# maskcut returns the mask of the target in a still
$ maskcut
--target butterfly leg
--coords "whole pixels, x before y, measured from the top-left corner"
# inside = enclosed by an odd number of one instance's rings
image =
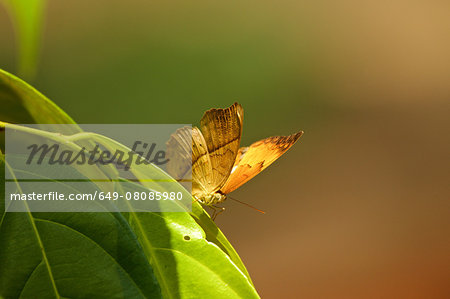
[[[212,213],[212,215],[210,216],[212,220],[214,220],[216,216],[217,212],[217,208],[211,205],[204,205],[207,207],[211,209]]]
[[[213,205],[210,206],[214,209],[214,215],[213,213],[212,220],[214,221],[218,215],[225,211],[225,207],[220,207]]]

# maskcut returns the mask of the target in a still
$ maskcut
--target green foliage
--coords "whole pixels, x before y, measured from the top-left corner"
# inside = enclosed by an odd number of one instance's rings
[[[143,253],[142,248],[124,217],[119,213],[25,213],[3,213],[0,229],[0,294],[6,298],[78,298],[83,297],[100,298],[161,298],[159,286],[151,266]]]
[[[257,293],[241,260],[225,237],[199,204],[194,203],[192,212],[164,213],[137,212],[121,213],[31,213],[4,213],[4,190],[0,190],[1,205],[0,236],[0,296],[7,298],[58,298],[62,297],[123,298],[258,298]],[[54,104],[20,79],[0,70],[0,120],[12,123],[73,123],[72,119]],[[18,125],[11,125],[20,130],[26,130],[30,134],[46,134],[51,138],[63,138],[66,143],[74,146],[93,140],[109,149],[124,149],[123,145],[100,135],[76,132],[66,132],[62,135],[25,128]],[[145,180],[149,178],[163,176],[172,179],[155,165],[143,165],[133,170],[136,177]],[[161,188],[150,182],[139,184],[124,181],[116,187],[121,192]],[[4,156],[0,152],[0,165],[14,176],[15,170],[5,165]],[[177,191],[188,193],[182,186],[176,185]],[[87,184],[85,188],[99,188]],[[0,122],[0,129],[4,128],[5,123]],[[17,182],[17,189],[20,193],[20,186]]]
[[[63,111],[51,101],[31,86],[13,75],[0,69],[0,107],[2,108],[0,111],[0,120],[5,122],[26,124],[29,123],[56,124],[75,124],[75,122]]]

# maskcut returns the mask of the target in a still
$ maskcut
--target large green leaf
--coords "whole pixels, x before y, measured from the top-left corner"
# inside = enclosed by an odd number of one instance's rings
[[[147,213],[131,212],[125,214],[134,233],[138,238],[142,247],[138,253],[145,254],[147,261],[140,266],[151,265],[164,298],[208,298],[212,297],[245,298],[257,298],[258,296],[248,277],[231,259],[229,255],[213,242],[208,241],[203,230],[188,212],[168,213]],[[54,213],[39,214],[25,213],[30,226],[35,235],[36,248],[42,248],[42,271],[47,270],[48,284],[28,282],[24,286],[30,286],[30,292],[49,295],[51,292],[74,296],[86,295],[86,293],[77,293],[73,287],[85,284],[86,276],[76,271],[85,271],[90,274],[104,271],[101,282],[89,284],[81,289],[99,297],[96,286],[112,284],[115,278],[121,282],[121,294],[145,294],[141,289],[134,289],[132,282],[121,280],[132,276],[132,272],[125,276],[121,270],[128,264],[120,264],[119,260],[108,260],[111,264],[96,263],[103,260],[100,255],[108,249],[95,254],[95,250],[85,246],[77,236],[94,234],[93,243],[99,243],[96,238],[103,240],[102,228],[107,225],[97,220],[98,216],[109,213],[82,214]],[[124,185],[127,191],[148,191],[149,189],[163,191],[151,178],[162,177],[173,181],[173,189],[190,198],[190,194],[160,169],[152,165],[141,164],[131,169],[138,178],[143,180],[142,185],[131,183]],[[15,245],[11,240],[15,230],[7,225],[13,215],[20,215],[24,213],[5,213],[4,223],[0,228],[0,243],[13,244],[11,248],[5,245],[0,251],[0,262],[17,260],[17,256],[10,256],[8,252],[18,252],[13,250]],[[89,138],[111,150],[119,149],[129,151],[122,145],[101,135],[82,133],[79,138],[68,136],[65,143],[84,141]],[[76,275],[72,278],[70,269],[64,267],[68,259],[72,261],[79,260],[79,252],[91,252],[86,259],[89,265],[82,265],[73,271]],[[11,267],[0,273],[0,281],[5,277],[12,277],[16,282],[28,276],[7,275],[15,268]],[[60,134],[32,130],[15,125],[14,129],[28,131],[36,134],[55,135],[55,139],[62,138]],[[89,220],[87,226],[71,225],[70,221],[77,221],[81,218]],[[60,277],[70,277],[72,283],[67,285],[60,282]],[[118,294],[116,288],[110,288],[114,293],[107,293],[100,287],[100,294]],[[17,291],[24,292],[22,284],[16,287]],[[65,259],[58,258],[60,252],[64,253]],[[90,191],[88,189],[78,190],[79,193]],[[63,245],[58,244],[58,240],[64,240]],[[59,215],[71,215],[67,219]],[[117,214],[118,219],[122,219],[122,214]],[[1,240],[2,236],[6,236],[6,241]],[[92,233],[89,228],[99,233]],[[28,236],[27,240],[34,240]],[[31,247],[30,243],[24,246]],[[113,238],[121,232],[114,234]],[[85,229],[80,232],[80,227]],[[96,249],[99,244],[94,244]],[[69,225],[69,230],[65,229]]]
[[[14,297],[18,294],[26,295],[37,294],[47,297],[67,296],[72,297],[86,296],[91,297],[157,297],[160,291],[165,298],[254,298],[258,297],[243,263],[231,245],[200,205],[194,202],[192,212],[164,213],[133,212],[127,213],[5,213],[1,209],[0,238],[0,296]],[[0,100],[10,104],[10,109],[0,111],[0,119],[13,122],[74,123],[71,119],[55,105],[27,84],[5,72],[1,72]],[[123,185],[123,190],[162,189],[150,181],[154,177],[162,177],[173,180],[158,167],[143,164],[134,170],[135,177],[144,180],[140,185],[129,182]],[[83,133],[76,135],[55,134],[55,138],[66,138],[66,143],[85,144],[93,140],[112,150],[119,148],[124,149],[123,145],[100,135]],[[185,189],[174,181],[173,188],[190,196]],[[4,190],[0,190],[2,201],[0,206],[4,207]],[[34,130],[29,134],[44,134]],[[24,114],[29,121],[24,121]],[[17,112],[10,115],[8,111]]]

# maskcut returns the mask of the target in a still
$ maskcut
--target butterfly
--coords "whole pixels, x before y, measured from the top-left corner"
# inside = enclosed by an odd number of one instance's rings
[[[241,186],[265,169],[287,151],[302,135],[303,131],[287,136],[274,136],[256,142],[247,147],[240,147],[242,132],[244,111],[240,104],[236,103],[225,109],[211,109],[205,112],[200,122],[200,129],[196,127],[182,127],[172,134],[167,144],[167,157],[169,161],[167,167],[169,174],[178,179],[192,178],[192,196],[198,201],[214,210],[213,219],[215,218],[217,209],[221,212],[225,209],[216,205],[226,200],[228,194]]]

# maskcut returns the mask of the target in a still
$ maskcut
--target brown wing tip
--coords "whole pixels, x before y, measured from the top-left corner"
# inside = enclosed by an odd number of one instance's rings
[[[304,131],[300,131],[296,133],[291,135],[283,136],[279,136],[273,138],[278,140],[277,141],[284,143],[294,144],[299,138],[303,135]]]
[[[300,131],[296,133],[291,135],[285,136],[279,136],[281,137],[277,140],[277,144],[281,143],[286,150],[296,143],[299,138],[303,135],[304,131]]]
[[[256,144],[261,143],[270,144],[273,149],[277,148],[283,152],[287,150],[293,145],[295,144],[298,139],[302,136],[304,132],[300,131],[296,133],[291,135],[283,136],[275,136],[267,138],[255,143]]]
[[[298,132],[292,135],[291,135],[295,141],[299,139],[304,133],[305,132],[301,130],[301,131]]]

